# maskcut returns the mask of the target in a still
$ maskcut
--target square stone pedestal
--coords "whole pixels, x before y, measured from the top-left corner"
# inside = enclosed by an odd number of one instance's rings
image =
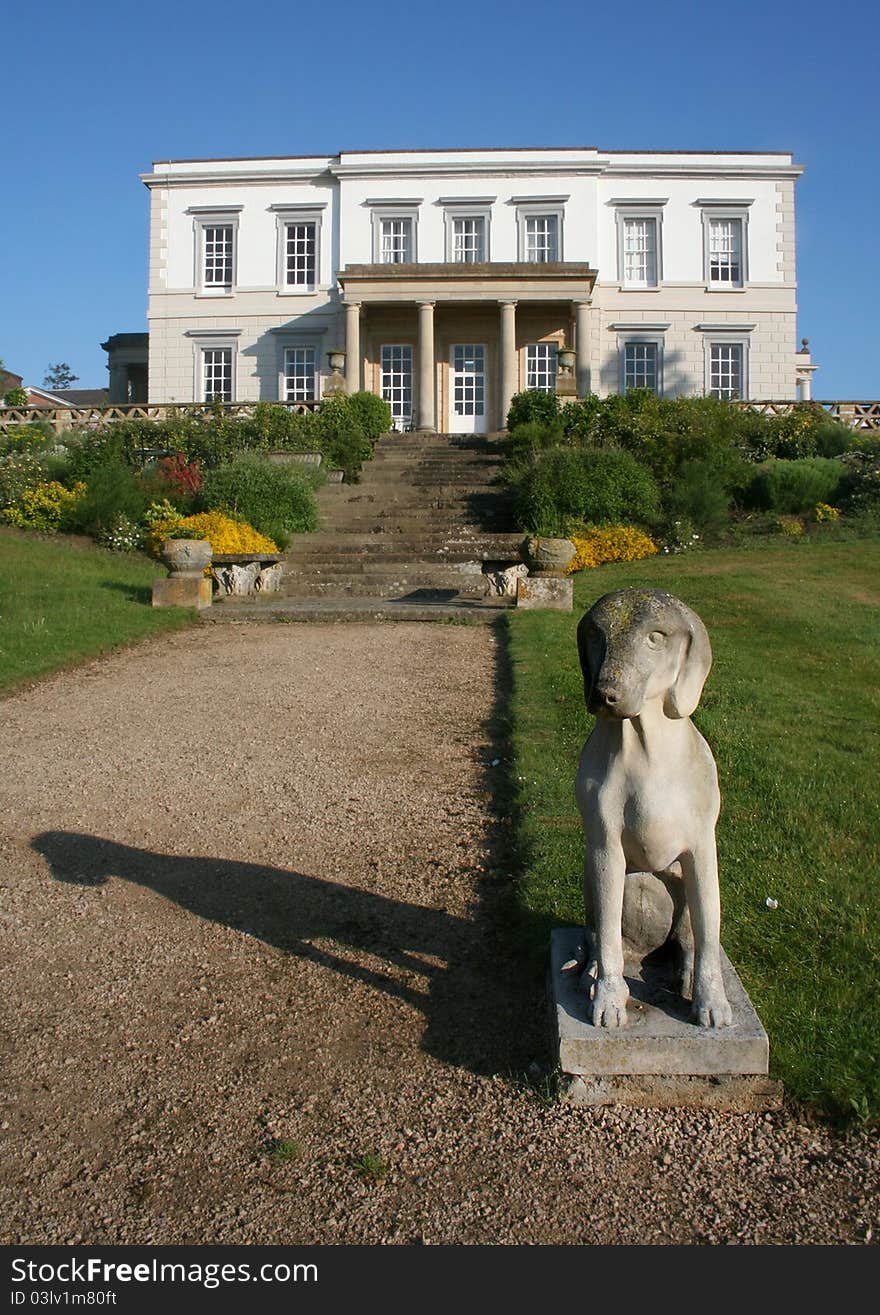
[[[523,578],[518,578],[516,586],[516,607],[529,609],[546,608],[570,611],[573,606],[573,582],[570,576],[566,577],[534,576],[530,575]]]
[[[564,965],[575,959],[582,963],[583,929],[556,929],[551,936],[550,996],[554,1054],[562,1071],[561,1094],[564,1101],[588,1105],[621,1104],[670,1108],[701,1107],[740,1110],[777,1108],[781,1102],[782,1085],[768,1078],[769,1039],[733,966],[722,949],[722,969],[726,991],[733,1011],[733,1025],[722,1028],[703,1028],[690,1021],[689,1004],[678,995],[667,965],[627,965],[626,977],[630,992],[627,1027],[619,1029],[598,1028],[587,1021],[588,996],[580,986],[580,969],[563,971]]]
[[[170,576],[153,581],[152,596],[152,607],[194,607],[200,610],[212,606],[212,581],[209,577],[187,576]]]

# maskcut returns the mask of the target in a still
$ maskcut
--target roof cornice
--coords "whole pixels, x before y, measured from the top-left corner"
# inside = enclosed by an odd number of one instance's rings
[[[207,186],[225,187],[231,183],[242,184],[272,184],[307,181],[317,182],[323,180],[325,186],[333,186],[326,166],[320,168],[291,166],[263,171],[251,169],[245,170],[168,172],[140,174],[140,180],[148,187]]]
[[[798,178],[804,171],[803,166],[792,164],[769,165],[745,164],[710,164],[700,165],[689,162],[678,164],[664,163],[658,164],[645,161],[631,164],[618,162],[603,171],[606,177],[627,177],[643,175],[653,177],[703,177],[741,179],[748,178],[778,178],[783,177]]]
[[[456,161],[430,161],[419,159],[381,163],[369,161],[352,164],[333,164],[328,171],[339,179],[365,179],[383,176],[406,177],[504,177],[533,175],[546,177],[558,175],[571,176],[594,176],[603,173],[606,161],[542,160],[488,160],[484,157],[477,159],[462,158]]]

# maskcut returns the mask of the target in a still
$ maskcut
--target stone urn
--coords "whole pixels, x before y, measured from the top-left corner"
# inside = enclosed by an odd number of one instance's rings
[[[576,549],[573,543],[568,539],[533,536],[526,541],[526,558],[531,574],[535,576],[564,577],[570,564],[576,555]]]
[[[160,554],[168,569],[172,578],[189,577],[202,577],[211,564],[213,553],[211,543],[205,539],[191,539],[169,538],[162,543]]]

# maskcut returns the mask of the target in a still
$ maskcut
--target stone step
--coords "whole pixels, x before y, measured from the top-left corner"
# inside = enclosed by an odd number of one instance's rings
[[[325,514],[372,515],[389,511],[459,510],[466,511],[473,507],[490,507],[496,504],[508,511],[507,501],[498,491],[491,488],[470,487],[458,489],[453,486],[436,486],[428,488],[401,487],[385,490],[366,490],[356,497],[327,501],[320,507]]]
[[[288,577],[282,581],[281,596],[288,597],[319,596],[370,596],[393,597],[409,594],[414,590],[440,592],[445,596],[460,595],[475,598],[494,595],[495,589],[488,577],[479,572],[466,573],[438,570],[418,570],[404,566],[401,570],[380,573],[315,575],[302,578]]]
[[[443,467],[433,471],[414,471],[412,467],[401,467],[400,471],[363,480],[356,484],[325,485],[319,493],[319,501],[327,500],[346,501],[367,494],[385,493],[390,494],[401,491],[412,491],[421,496],[426,490],[437,489],[455,490],[460,495],[472,489],[483,491],[503,491],[504,487],[499,477],[492,472],[456,470]]]
[[[402,598],[288,599],[282,598],[228,599],[203,610],[199,619],[206,624],[242,623],[255,621],[292,623],[373,622],[439,622],[465,624],[491,624],[497,622],[512,605],[507,599],[470,600],[449,598],[439,595],[426,597],[414,595]]]
[[[284,561],[291,567],[337,560],[342,564],[364,561],[384,561],[421,559],[426,561],[503,560],[513,563],[521,559],[521,552],[487,540],[457,540],[451,543],[445,539],[418,538],[403,535],[387,537],[384,542],[368,546],[359,542],[349,543],[344,536],[318,545],[309,544],[288,552]]]
[[[282,587],[291,582],[324,581],[331,579],[342,581],[368,578],[377,581],[404,574],[430,576],[442,581],[444,585],[474,578],[480,578],[483,572],[483,563],[478,559],[449,562],[445,560],[429,560],[401,555],[396,560],[362,561],[348,562],[341,560],[317,561],[300,565],[291,565],[282,576]]]
[[[413,556],[426,549],[431,556],[442,550],[447,555],[469,555],[488,560],[520,561],[523,536],[519,534],[473,531],[460,530],[439,534],[428,531],[411,535],[388,533],[326,535],[321,530],[317,534],[298,538],[284,559],[291,564],[333,554],[346,558],[381,556],[391,553],[405,553]]]
[[[340,518],[323,524],[322,529],[315,532],[328,541],[331,537],[361,538],[368,541],[404,535],[417,538],[429,536],[439,542],[450,537],[507,535],[510,531],[508,517],[488,517],[475,518],[430,514],[432,509],[426,509],[425,514],[401,516],[388,515],[381,517],[349,519]]]

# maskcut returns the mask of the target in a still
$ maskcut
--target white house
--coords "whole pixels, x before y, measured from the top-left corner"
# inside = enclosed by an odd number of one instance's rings
[[[150,190],[149,385],[151,403],[318,399],[330,373],[328,351],[344,349],[346,386],[372,390],[391,401],[396,425],[465,433],[503,428],[510,397],[521,388],[555,388],[559,348],[574,348],[576,391],[606,394],[644,386],[667,396],[710,392],[726,398],[793,399],[796,375],[795,181],[802,171],[788,153],[609,152],[591,148],[343,152],[335,156],[158,162],[142,179]]]

